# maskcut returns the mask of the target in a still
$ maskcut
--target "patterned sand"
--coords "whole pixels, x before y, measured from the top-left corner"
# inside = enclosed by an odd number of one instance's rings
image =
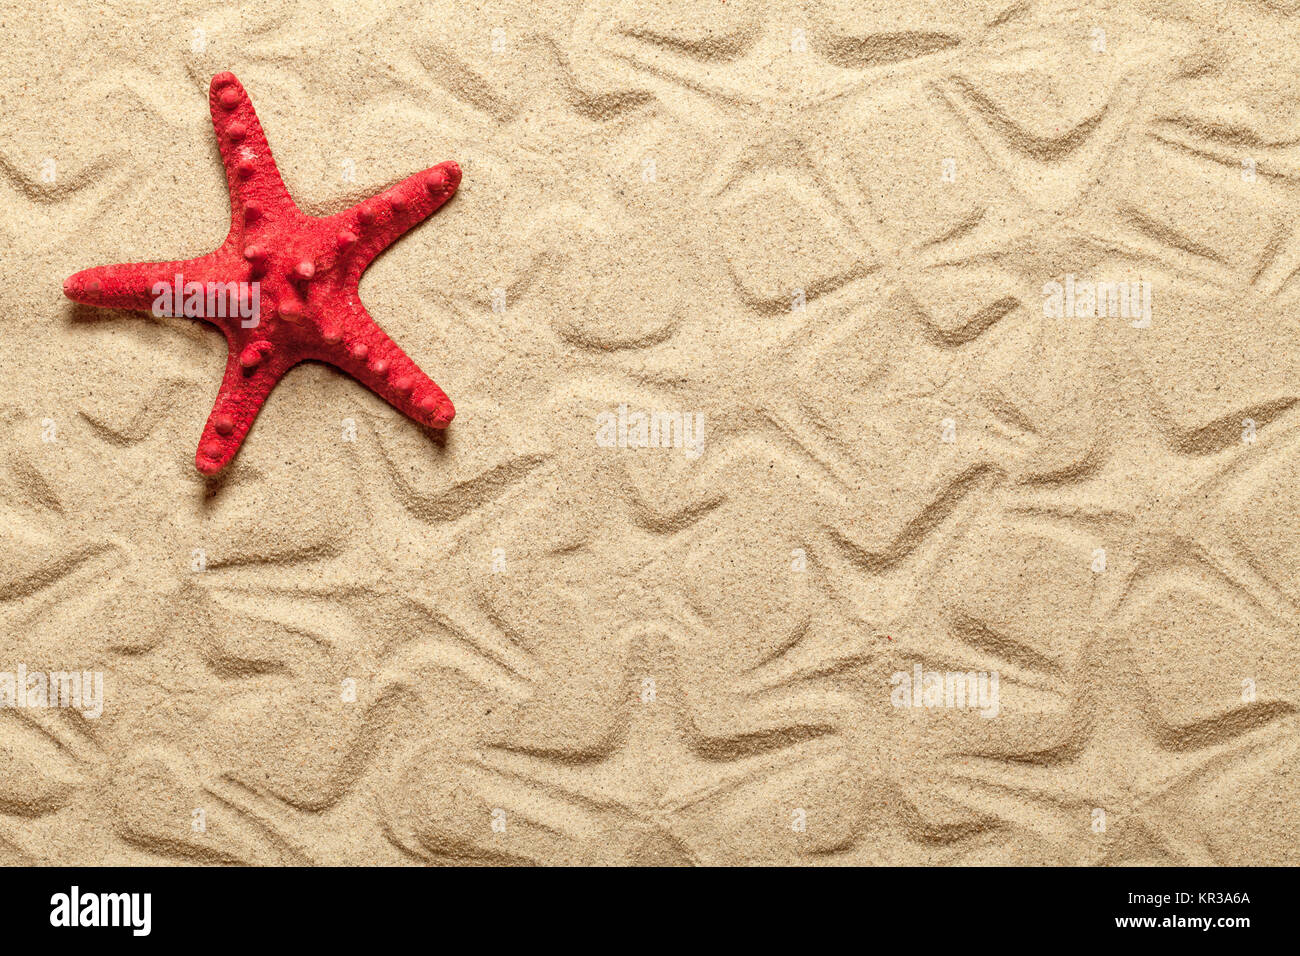
[[[7,1],[0,81],[0,305],[0,860],[6,863],[774,863],[1294,864],[1300,796],[1300,503],[1300,239],[1300,17],[1294,4],[957,2],[268,3],[259,11],[181,2],[160,13],[116,12],[79,0],[50,10]],[[196,257],[220,245],[230,222],[225,175],[208,120],[208,81],[230,69],[251,92],[289,192],[307,215],[331,216],[444,159],[464,170],[456,199],[377,258],[360,283],[368,311],[457,404],[446,432],[423,428],[334,368],[305,363],[278,384],[232,465],[211,479],[192,464],[227,356],[222,334],[200,321],[80,307],[63,298],[62,280],[88,265]],[[101,701],[30,696],[52,672],[103,677]],[[942,693],[953,674],[980,677],[978,702]]]

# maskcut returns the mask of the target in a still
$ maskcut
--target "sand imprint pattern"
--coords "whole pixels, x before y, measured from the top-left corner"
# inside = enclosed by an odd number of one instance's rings
[[[3,81],[11,122],[0,145],[9,350],[0,355],[1,668],[102,670],[105,712],[93,721],[70,709],[0,708],[0,857],[9,862],[1294,863],[1300,674],[1297,518],[1300,274],[1296,16],[1277,4],[1235,6],[1230,34],[1211,5],[968,2],[622,3],[348,4],[346,15],[287,5],[272,34],[223,8],[128,24],[75,4],[57,21],[14,11],[15,57],[41,55],[50,79]],[[430,434],[330,369],[306,364],[287,374],[230,470],[205,480],[187,460],[221,359],[221,338],[190,320],[106,314],[65,305],[58,284],[81,264],[200,253],[220,242],[221,158],[194,159],[208,77],[230,68],[254,91],[287,186],[326,216],[396,183],[432,150],[465,170],[457,199],[373,263],[362,295],[417,364],[434,357],[460,414],[447,434]],[[1045,316],[1042,287],[1067,275],[1151,281],[1154,320]],[[1000,674],[999,714],[892,707],[891,674],[924,668]],[[702,414],[702,454],[598,445],[596,417],[622,406]],[[104,122],[49,124],[74,101]]]

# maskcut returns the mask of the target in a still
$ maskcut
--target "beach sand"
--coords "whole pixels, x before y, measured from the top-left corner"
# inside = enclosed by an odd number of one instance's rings
[[[969,2],[310,3],[31,6],[6,0],[0,20],[0,315],[0,860],[8,864],[322,863],[1296,864],[1299,811],[1300,351],[1300,84],[1297,4]],[[90,265],[197,257],[222,243],[230,220],[226,184],[208,113],[208,81],[228,69],[248,88],[290,193],[307,214],[330,215],[444,159],[465,171],[456,198],[377,259],[360,284],[370,313],[457,405],[446,434],[423,429],[333,367],[303,364],[279,384],[231,467],[205,480],[193,460],[226,360],[224,339],[205,322],[74,306],[61,282]],[[79,707],[23,697],[53,672],[86,674]]]

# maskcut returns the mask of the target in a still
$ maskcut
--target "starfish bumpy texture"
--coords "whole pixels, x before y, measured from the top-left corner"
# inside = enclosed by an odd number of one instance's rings
[[[434,166],[341,213],[321,219],[299,211],[282,181],[248,94],[230,72],[214,76],[210,89],[211,114],[229,184],[232,226],[220,248],[195,260],[115,265],[82,270],[64,282],[66,296],[88,305],[160,312],[159,301],[172,303],[161,312],[203,318],[218,326],[228,339],[229,353],[223,382],[199,443],[195,464],[203,474],[216,474],[233,459],[269,393],[290,368],[304,360],[318,360],[339,367],[415,421],[434,428],[446,427],[455,413],[449,398],[386,334],[363,307],[357,290],[361,274],[380,252],[443,205],[456,191],[462,173],[454,161]]]

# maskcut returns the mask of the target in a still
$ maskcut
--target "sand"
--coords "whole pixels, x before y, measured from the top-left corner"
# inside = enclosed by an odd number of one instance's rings
[[[6,3],[0,16],[0,306],[0,860],[8,864],[371,863],[1251,864],[1300,862],[1298,545],[1300,93],[1295,3],[790,2],[457,3],[57,4]],[[370,312],[457,404],[445,436],[425,430],[331,367],[300,365],[275,390],[233,466],[207,481],[192,462],[225,362],[224,340],[205,322],[75,307],[60,294],[63,278],[89,265],[198,256],[223,241],[229,201],[207,110],[207,81],[229,69],[248,87],[289,189],[306,213],[331,214],[443,159],[464,167],[460,194],[376,261],[360,287]],[[85,674],[80,703],[27,697],[54,672]]]

